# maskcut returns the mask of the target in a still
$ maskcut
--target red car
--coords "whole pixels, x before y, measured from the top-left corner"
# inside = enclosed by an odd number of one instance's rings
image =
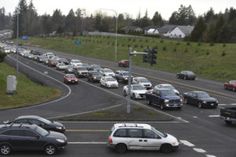
[[[118,62],[118,66],[121,67],[128,67],[129,65],[129,61],[127,60],[122,60]]]
[[[78,82],[78,78],[73,74],[66,74],[64,77],[64,83],[69,84],[77,84]]]
[[[236,80],[232,80],[224,83],[224,88],[230,90],[232,90],[236,92]]]

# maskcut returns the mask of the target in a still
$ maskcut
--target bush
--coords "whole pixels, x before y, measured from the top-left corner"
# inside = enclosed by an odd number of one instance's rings
[[[221,55],[223,57],[227,54],[223,51]]]
[[[165,46],[163,47],[163,51],[166,51],[167,50]]]
[[[188,42],[185,44],[188,46],[191,44]]]
[[[3,62],[6,55],[6,54],[0,51],[0,62]]]
[[[222,47],[226,47],[226,46],[225,42],[222,46]]]
[[[210,46],[214,46],[214,43],[212,42],[208,45]]]

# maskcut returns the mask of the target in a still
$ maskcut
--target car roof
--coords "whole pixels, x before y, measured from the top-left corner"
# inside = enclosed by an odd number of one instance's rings
[[[22,115],[24,116],[20,116],[15,119],[38,119],[42,118],[42,117],[35,115]]]
[[[148,78],[142,77],[135,77],[132,79],[146,79]]]
[[[115,123],[113,127],[116,128],[138,128],[151,129],[151,125],[147,124],[139,123],[116,123],[116,125]]]
[[[159,84],[157,85],[156,86],[156,87],[161,86],[162,87],[164,87],[169,86],[167,87],[172,86],[174,85],[169,84]]]
[[[20,124],[13,123],[9,124],[2,124],[0,125],[0,129],[4,129],[15,128],[25,128],[36,129],[36,127],[39,127],[35,124],[26,124],[22,123]]]

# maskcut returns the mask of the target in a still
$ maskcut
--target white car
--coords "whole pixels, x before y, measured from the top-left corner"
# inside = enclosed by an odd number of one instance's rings
[[[56,69],[59,70],[66,70],[68,67],[69,66],[63,63],[57,63],[56,65]]]
[[[176,94],[176,95],[180,95],[180,93],[173,85],[169,84],[159,84],[157,85],[153,88],[161,89],[166,88],[164,89],[169,89],[173,90]]]
[[[152,88],[152,84],[147,78],[143,77],[133,77],[132,82],[134,84],[139,84],[143,86],[147,89],[151,89]]]
[[[115,73],[110,69],[108,68],[104,68],[99,71],[100,72],[102,76],[110,76],[115,77]]]
[[[118,86],[118,81],[111,76],[103,76],[100,81],[101,86],[103,86],[109,88],[118,88],[119,84]]]
[[[78,68],[76,67],[82,66],[82,62],[80,60],[76,59],[71,59],[70,64],[71,65],[75,68]]]
[[[179,145],[177,138],[169,134],[164,133],[155,129],[155,128],[148,124],[126,123],[118,123],[113,125],[110,136],[108,138],[108,146],[115,149],[116,151],[120,153],[124,153],[128,150],[160,150],[161,152],[168,153],[178,149]]]
[[[133,84],[132,83],[131,88],[130,94],[132,99],[144,99],[145,97],[146,91],[147,93],[147,89],[143,86],[139,84]],[[123,87],[123,95],[126,96],[127,96],[129,92],[128,90],[128,88],[129,90],[128,85],[127,85]]]

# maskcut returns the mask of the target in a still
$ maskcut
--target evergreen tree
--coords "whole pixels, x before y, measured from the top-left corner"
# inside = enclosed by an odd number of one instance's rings
[[[164,24],[164,22],[162,18],[161,14],[160,14],[156,11],[152,19],[153,24],[156,26],[163,26]]]

